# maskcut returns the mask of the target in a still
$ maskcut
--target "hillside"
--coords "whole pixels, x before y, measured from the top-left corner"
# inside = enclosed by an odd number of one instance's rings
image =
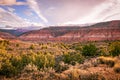
[[[90,42],[82,43],[84,42],[78,43],[53,43],[55,42],[49,43],[39,43],[19,42],[12,41],[6,40],[0,40],[0,80],[120,80],[120,41],[96,42]]]
[[[15,39],[16,37],[8,33],[4,32],[0,32],[0,39]]]
[[[5,32],[15,36],[18,36],[26,32],[30,31],[31,30],[19,29],[0,29],[0,32]]]
[[[113,21],[98,23],[94,25],[90,26],[83,27],[77,26],[52,26],[47,28],[39,29],[41,30],[36,30],[24,33],[23,35],[19,36],[19,39],[26,41],[37,41],[37,42],[41,41],[45,42],[43,41],[61,41],[66,42],[70,41],[69,42],[73,41],[77,42],[78,41],[97,41],[112,40],[120,40],[120,22],[119,20],[117,21]]]

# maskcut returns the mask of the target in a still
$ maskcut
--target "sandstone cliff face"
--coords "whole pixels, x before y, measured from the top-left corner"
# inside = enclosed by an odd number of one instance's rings
[[[106,22],[100,23],[90,26],[86,27],[72,26],[66,26],[52,27],[46,28],[39,30],[28,32],[20,36],[19,39],[27,41],[41,41],[39,42],[44,41],[42,42],[47,41],[60,41],[69,42],[73,41],[71,42],[78,41],[97,41],[112,40],[120,40],[120,21],[109,21],[111,22]]]
[[[40,41],[48,39],[53,38],[53,37],[50,31],[48,30],[42,30],[38,31],[40,30],[34,30],[36,31],[31,31],[26,33],[19,37],[19,39],[23,40],[34,41]]]

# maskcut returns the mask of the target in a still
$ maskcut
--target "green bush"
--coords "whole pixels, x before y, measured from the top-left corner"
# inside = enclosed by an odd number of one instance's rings
[[[14,66],[7,60],[7,61],[2,64],[1,67],[0,71],[0,75],[5,75],[7,77],[11,77],[15,75],[16,74],[16,70]]]
[[[111,44],[109,48],[110,51],[109,51],[111,55],[112,56],[116,56],[120,55],[120,42],[115,42],[111,43]]]
[[[21,55],[14,55],[10,54],[12,55],[8,54],[10,55],[4,53],[3,55],[1,52],[0,57],[0,75],[7,76],[5,77],[10,77],[18,74],[26,68],[26,66],[29,67],[30,69],[34,67],[35,66],[37,67],[38,67],[39,71],[41,68],[45,68],[54,67],[55,63],[55,60],[54,55],[49,54],[51,53],[34,53],[30,52],[32,53],[21,53]],[[30,64],[35,65],[33,66],[27,66],[28,65]]]
[[[87,56],[97,56],[98,55],[97,50],[98,50],[96,46],[93,44],[89,44],[84,46],[83,45],[82,51],[82,55]]]
[[[36,57],[35,55],[35,60],[34,64],[37,65],[38,69],[43,68],[54,67],[55,63],[55,59],[53,54],[52,56],[50,53],[43,54],[45,53],[39,53],[39,55],[38,53]]]
[[[76,51],[80,51],[82,47],[83,46],[79,43],[75,43],[71,45],[71,49],[75,49]]]
[[[10,60],[11,64],[16,68],[17,72],[17,73],[21,71],[22,70],[24,66],[22,65],[22,61],[21,56],[12,56]]]
[[[22,55],[20,55],[21,59],[21,65],[24,67],[30,63],[34,63],[35,59],[37,55],[37,54],[33,52],[28,52],[30,53],[22,53]]]
[[[63,57],[63,61],[66,63],[70,64],[75,65],[75,63],[82,63],[84,59],[84,58],[81,54],[77,53],[67,53],[69,54],[64,54]]]

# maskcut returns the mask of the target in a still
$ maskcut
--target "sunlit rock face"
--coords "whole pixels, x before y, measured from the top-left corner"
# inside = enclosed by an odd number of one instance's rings
[[[46,28],[39,30],[28,32],[20,36],[19,39],[29,41],[58,41],[71,42],[82,41],[80,42],[85,41],[97,41],[112,40],[120,40],[120,21],[112,21],[108,22],[98,23],[97,24],[90,26],[83,27],[77,26],[58,26]]]

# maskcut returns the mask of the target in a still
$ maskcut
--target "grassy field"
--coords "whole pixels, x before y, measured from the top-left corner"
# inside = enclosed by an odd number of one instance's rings
[[[0,80],[120,80],[120,41],[108,41],[98,42],[70,43],[57,43],[53,42],[45,43],[34,43],[30,42],[14,41],[4,40],[0,40]]]

